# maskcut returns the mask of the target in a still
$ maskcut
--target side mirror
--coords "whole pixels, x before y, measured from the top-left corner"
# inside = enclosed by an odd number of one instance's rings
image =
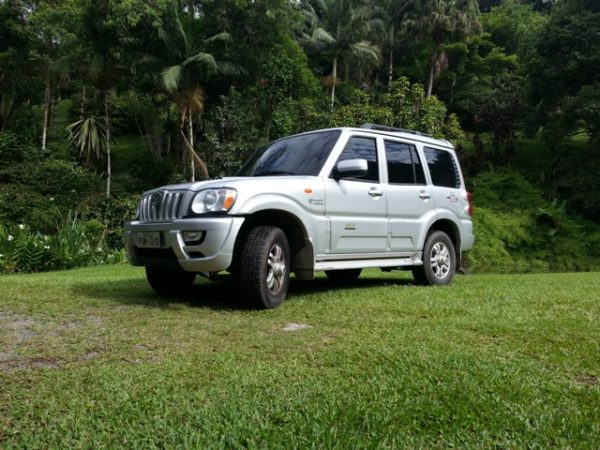
[[[334,180],[339,180],[345,178],[355,178],[367,175],[368,173],[368,164],[367,160],[363,159],[351,159],[347,160],[341,161],[335,166],[333,173]]]

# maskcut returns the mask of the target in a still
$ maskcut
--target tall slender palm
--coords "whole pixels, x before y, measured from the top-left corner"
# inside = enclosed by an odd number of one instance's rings
[[[185,148],[183,157],[189,161],[191,182],[196,180],[196,165],[200,168],[203,176],[208,177],[208,168],[206,164],[194,150],[194,118],[201,114],[204,109],[205,101],[205,93],[201,84],[210,77],[217,74],[228,75],[240,74],[240,68],[229,62],[217,60],[210,50],[211,44],[218,42],[228,43],[231,39],[230,35],[224,32],[208,37],[204,35],[201,20],[188,15],[180,16],[179,11],[175,7],[170,27],[159,27],[158,34],[164,48],[155,55],[144,55],[143,62],[149,63],[161,69],[160,79],[164,88],[173,95],[180,111],[180,132]],[[187,137],[185,131],[186,124],[188,129]]]
[[[312,28],[312,33],[309,37],[309,41],[314,44],[332,60],[331,109],[334,109],[338,64],[340,59],[351,55],[371,58],[375,61],[379,62],[379,48],[364,39],[369,23],[368,11],[358,6],[356,0],[304,0],[304,10]]]
[[[430,64],[427,93],[427,97],[431,96],[433,89],[434,81],[447,66],[447,56],[443,48],[444,44],[452,39],[456,39],[476,33],[482,29],[478,19],[479,9],[477,0],[425,0],[423,6],[423,14],[419,25],[422,33],[430,38],[433,49]]]
[[[111,118],[111,100],[113,91],[117,86],[122,74],[121,55],[119,51],[115,27],[109,19],[110,4],[108,0],[89,0],[84,3],[82,23],[83,33],[82,45],[89,55],[89,71],[88,75],[93,85],[102,93],[104,110],[104,118],[106,161],[106,196],[111,197],[112,169],[111,143],[112,139]]]
[[[373,15],[383,33],[382,40],[384,52],[387,53],[388,86],[391,86],[393,80],[394,60],[395,52],[398,46],[399,34],[406,28],[405,25],[413,20],[414,13],[419,9],[420,0],[377,0]]]

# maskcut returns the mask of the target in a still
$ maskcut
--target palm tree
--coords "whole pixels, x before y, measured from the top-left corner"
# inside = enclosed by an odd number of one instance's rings
[[[337,70],[339,60],[350,55],[372,58],[375,62],[379,62],[379,48],[363,39],[369,24],[369,20],[367,10],[356,6],[356,0],[305,0],[304,5],[304,10],[312,28],[312,35],[308,37],[309,41],[330,58],[332,62],[331,100],[330,104],[332,111],[335,103],[335,93],[337,78]]]
[[[102,160],[106,150],[107,134],[107,130],[105,126],[99,119],[94,116],[90,116],[72,123],[67,126],[68,138],[77,151],[79,158],[87,168],[93,167],[95,162]]]
[[[418,26],[424,35],[428,36],[431,41],[433,48],[430,64],[427,93],[427,98],[432,95],[434,81],[447,66],[448,60],[443,46],[450,40],[467,36],[481,31],[481,26],[478,20],[479,9],[477,0],[425,0],[423,6],[423,15]]]
[[[196,178],[196,166],[200,167],[203,177],[209,177],[208,168],[206,164],[194,150],[194,118],[201,114],[204,109],[205,101],[205,92],[200,84],[215,74],[232,75],[239,74],[241,70],[238,66],[229,62],[217,60],[213,54],[208,51],[211,44],[219,42],[226,43],[231,41],[230,35],[224,32],[208,37],[204,36],[201,20],[187,15],[181,17],[175,6],[171,26],[167,28],[162,26],[158,28],[158,36],[164,47],[157,55],[144,55],[141,62],[161,69],[160,81],[164,88],[172,94],[179,110],[180,116],[180,131],[184,146],[184,159],[189,160],[190,176],[192,183]],[[186,124],[188,129],[187,137],[185,132]]]
[[[406,23],[412,20],[411,17],[418,8],[419,0],[378,0],[373,15],[383,33],[383,47],[387,53],[388,59],[387,63],[388,77],[388,86],[392,86],[394,63],[394,54],[398,44],[398,35],[405,27]]]
[[[122,74],[121,56],[116,34],[116,29],[109,19],[110,4],[108,0],[87,0],[83,9],[83,38],[81,42],[82,46],[87,52],[89,60],[89,66],[87,74],[92,84],[102,95],[104,111],[104,136],[106,155],[106,196],[111,197],[112,169],[111,143],[113,139],[111,127],[111,100],[113,91],[117,86]]]

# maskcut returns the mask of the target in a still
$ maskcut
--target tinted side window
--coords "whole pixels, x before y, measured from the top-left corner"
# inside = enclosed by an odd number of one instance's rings
[[[460,183],[456,164],[450,152],[442,150],[425,147],[424,152],[432,179],[433,184],[437,186],[456,188],[460,187]]]
[[[379,174],[377,154],[376,143],[375,139],[359,137],[351,137],[337,162],[352,159],[364,159],[367,161],[369,170],[368,175],[355,179],[359,181],[379,181]]]
[[[385,141],[386,156],[387,162],[389,184],[425,184],[425,180],[422,166],[415,147],[413,145],[397,142],[389,141]]]

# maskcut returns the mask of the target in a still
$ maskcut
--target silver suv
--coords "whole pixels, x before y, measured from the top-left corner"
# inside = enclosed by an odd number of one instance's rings
[[[418,284],[443,285],[451,282],[463,252],[473,246],[471,197],[466,190],[456,155],[450,142],[412,131],[368,124],[358,128],[341,128],[313,131],[277,140],[257,150],[235,177],[161,187],[143,193],[136,220],[125,224],[126,251],[131,264],[145,266],[148,282],[158,293],[170,293],[190,285],[198,273],[209,277],[225,269],[232,274],[243,296],[257,307],[272,308],[279,306],[286,297],[291,272],[297,279],[312,280],[316,271],[324,271],[330,279],[345,282],[355,280],[364,268],[399,269],[410,268]]]

